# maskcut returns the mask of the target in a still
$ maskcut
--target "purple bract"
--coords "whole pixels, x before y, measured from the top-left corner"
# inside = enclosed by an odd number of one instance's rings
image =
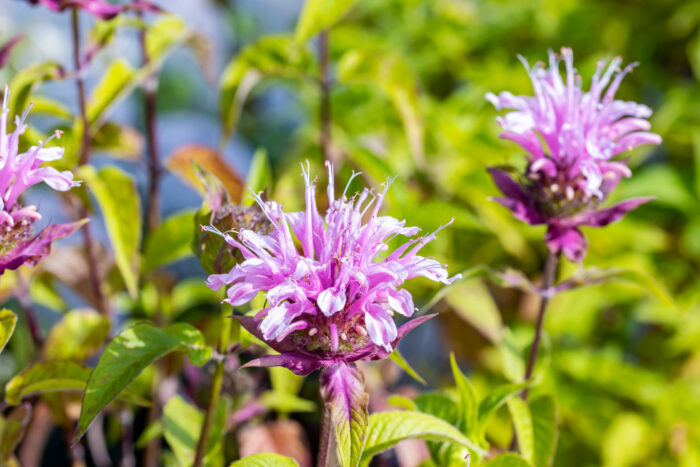
[[[237,317],[243,326],[280,353],[254,361],[248,365],[286,367],[299,374],[306,374],[317,369],[330,367],[337,363],[384,358],[395,348],[402,336],[429,317],[416,318],[397,329],[393,318],[394,312],[410,318],[414,311],[412,296],[402,285],[406,280],[420,276],[448,284],[457,277],[448,278],[446,266],[431,258],[418,256],[419,249],[435,238],[435,233],[409,240],[394,251],[389,252],[388,242],[398,236],[413,237],[420,231],[417,227],[406,227],[404,221],[378,214],[388,187],[376,195],[369,188],[349,198],[344,193],[340,199],[335,199],[332,168],[329,164],[328,209],[324,218],[319,214],[315,200],[316,186],[304,170],[306,210],[286,214],[279,204],[255,198],[273,226],[269,234],[260,234],[246,229],[233,233],[221,233],[228,243],[240,251],[245,260],[227,273],[210,275],[207,283],[214,289],[228,286],[226,302],[238,306],[248,303],[260,292],[266,292],[268,306],[253,317]]]
[[[485,97],[499,109],[507,108],[514,110],[497,119],[504,132],[500,135],[517,143],[529,153],[526,171],[515,180],[504,170],[494,168],[489,171],[504,197],[494,199],[511,210],[518,219],[531,224],[546,224],[548,228],[545,241],[554,254],[564,253],[571,261],[582,261],[586,250],[586,241],[579,226],[602,226],[619,219],[628,211],[652,198],[632,199],[606,209],[596,210],[623,177],[629,177],[631,173],[624,160],[613,160],[618,154],[643,144],[659,144],[662,138],[649,131],[651,110],[645,105],[613,99],[622,80],[634,65],[620,69],[621,59],[616,57],[607,66],[605,61],[599,62],[589,92],[582,91],[581,79],[573,68],[573,52],[563,47],[561,55],[565,64],[566,78],[563,82],[560,72],[560,56],[550,51],[548,69],[541,62],[532,67],[521,57],[533,84],[535,97],[517,96],[505,91],[497,96],[489,92]]]
[[[114,18],[121,13],[129,10],[158,12],[162,11],[156,4],[141,0],[123,4],[115,4],[102,0],[26,0],[32,4],[41,4],[53,11],[63,11],[67,9],[74,8],[87,12],[101,19],[106,20]]]
[[[26,129],[25,121],[29,108],[21,116],[17,116],[15,122],[16,128],[11,134],[7,133],[8,100],[9,90],[5,86],[2,112],[0,118],[0,194],[0,243],[0,274],[9,269],[15,269],[25,263],[32,265],[48,253],[52,241],[69,235],[83,223],[81,222],[50,225],[36,235],[33,231],[33,223],[41,217],[35,206],[24,206],[19,201],[19,197],[29,186],[44,182],[57,191],[65,191],[80,184],[74,180],[71,172],[67,171],[60,172],[52,167],[41,165],[47,161],[52,161],[62,158],[64,148],[54,147],[45,147],[46,143],[55,136],[60,136],[59,132],[39,145],[31,147],[26,153],[19,153],[19,139]]]

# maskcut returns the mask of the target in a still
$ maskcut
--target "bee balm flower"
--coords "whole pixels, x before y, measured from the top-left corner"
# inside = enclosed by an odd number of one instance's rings
[[[65,191],[80,183],[73,181],[73,174],[68,171],[60,172],[51,167],[41,165],[45,162],[60,159],[63,154],[63,148],[44,146],[53,136],[38,146],[34,146],[24,153],[18,153],[19,139],[26,129],[25,121],[29,108],[15,122],[15,129],[11,134],[7,133],[8,100],[9,90],[5,86],[2,112],[0,116],[0,194],[0,270],[0,275],[7,269],[15,269],[25,263],[32,265],[48,253],[52,241],[69,235],[80,226],[83,222],[50,225],[37,234],[33,233],[33,223],[42,217],[35,206],[23,206],[19,200],[20,196],[28,187],[43,182],[58,191]]]
[[[575,75],[572,50],[563,47],[561,54],[565,62],[566,80],[562,80],[558,56],[550,50],[548,70],[540,63],[531,67],[522,59],[533,83],[535,97],[517,96],[505,91],[497,96],[489,92],[485,97],[499,109],[514,109],[497,121],[504,130],[500,137],[514,141],[529,152],[527,168],[515,181],[504,171],[496,168],[489,170],[504,197],[494,199],[513,211],[517,218],[531,224],[546,224],[548,228],[545,240],[552,253],[564,253],[571,261],[581,261],[585,255],[586,241],[579,226],[604,226],[621,218],[625,213],[650,200],[646,198],[631,199],[611,207],[597,210],[622,177],[629,177],[632,173],[623,160],[613,160],[618,154],[643,144],[659,144],[662,138],[649,131],[651,110],[645,105],[613,99],[622,80],[634,65],[620,69],[621,59],[617,58],[607,64],[603,61],[599,63],[588,92],[583,92],[580,76]]]
[[[265,292],[268,305],[254,317],[236,317],[243,326],[281,354],[260,358],[248,365],[259,366],[284,366],[299,374],[306,374],[320,368],[331,368],[334,364],[387,357],[406,333],[430,317],[417,318],[397,329],[393,317],[395,313],[409,317],[415,312],[411,294],[401,287],[406,280],[420,276],[449,285],[456,277],[448,278],[446,267],[434,259],[417,255],[421,248],[435,238],[435,233],[409,240],[394,251],[388,252],[388,242],[397,236],[414,237],[420,229],[406,226],[404,221],[378,215],[389,184],[376,197],[368,188],[348,199],[345,192],[340,199],[335,199],[332,168],[329,164],[328,209],[324,218],[318,212],[315,197],[316,188],[308,172],[304,170],[306,210],[286,214],[279,204],[256,199],[272,225],[270,233],[261,234],[248,230],[222,234],[228,243],[240,251],[245,260],[227,273],[208,276],[208,285],[215,289],[228,286],[226,302],[236,307],[249,302],[260,292]]]

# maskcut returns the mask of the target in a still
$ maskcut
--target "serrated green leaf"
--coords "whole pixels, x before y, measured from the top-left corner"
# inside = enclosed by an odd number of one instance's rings
[[[405,359],[398,349],[396,349],[391,353],[389,358],[406,372],[410,376],[423,385],[427,384],[425,380],[415,371]]]
[[[131,177],[118,168],[110,166],[97,170],[91,166],[82,166],[78,172],[78,176],[83,179],[97,200],[103,214],[108,234],[114,251],[116,264],[132,297],[136,297],[138,293],[139,248],[141,239],[142,221],[141,205],[137,189]]]
[[[92,91],[91,95],[88,100],[86,111],[88,119],[91,125],[101,119],[109,108],[117,103],[127,87],[133,86],[133,79],[136,73],[135,69],[129,65],[126,61],[120,59],[112,62],[98,83]]]
[[[220,109],[223,126],[222,140],[226,141],[235,130],[241,112],[248,95],[261,79],[268,77],[275,77],[295,79],[300,79],[310,75],[314,61],[310,51],[304,46],[295,42],[290,36],[281,35],[277,36],[266,36],[247,46],[229,62],[222,75],[220,83]]]
[[[17,318],[14,313],[7,309],[2,309],[0,312],[0,352],[2,352],[13,333],[16,325]]]
[[[533,467],[530,463],[518,455],[514,453],[505,453],[493,459],[486,464],[486,467]]]
[[[518,445],[518,451],[531,465],[534,461],[535,453],[535,438],[532,418],[529,407],[526,402],[519,398],[510,398],[507,402],[513,422]]]
[[[27,426],[31,419],[32,409],[31,404],[25,403],[11,411],[6,417],[0,417],[0,465],[7,465],[16,447],[22,440]]]
[[[167,402],[163,410],[163,422],[164,436],[181,465],[191,465],[194,460],[196,450],[204,419],[204,414],[198,409],[187,402],[177,394]],[[204,465],[216,467],[223,465],[223,454],[221,442],[225,425],[226,411],[226,405],[221,399],[215,413],[212,429],[204,459]]]
[[[258,453],[241,459],[232,463],[229,467],[298,467],[298,463],[294,460],[288,457],[274,453]]]
[[[67,360],[82,361],[93,355],[108,338],[110,327],[110,323],[108,318],[91,309],[79,309],[67,312],[58,323],[53,326],[46,340],[44,348],[44,355],[47,360]]]
[[[125,330],[117,336],[107,345],[89,378],[83,399],[81,413],[74,440],[80,439],[96,416],[135,378],[152,362],[175,350],[186,350],[193,365],[203,365],[211,356],[212,350],[204,344],[203,334],[189,324],[178,323],[162,329],[147,324],[138,324]]]
[[[330,28],[346,14],[352,7],[357,0],[307,0],[301,13],[296,26],[295,35],[295,39],[299,41],[305,41],[317,34],[324,29]]]
[[[143,271],[148,272],[186,257],[191,254],[191,244],[193,240],[193,232],[192,225],[194,221],[195,210],[186,210],[169,217],[147,236],[144,251],[144,258]]]
[[[368,463],[372,457],[406,439],[421,439],[447,442],[461,446],[467,449],[475,455],[480,455],[484,452],[460,431],[448,423],[434,416],[419,412],[407,411],[389,411],[372,414],[369,418],[369,428],[362,458],[363,464]]]
[[[534,448],[534,467],[548,467],[552,465],[556,448],[558,433],[556,408],[554,400],[551,396],[542,396],[530,401],[529,405],[532,418],[535,443]]]

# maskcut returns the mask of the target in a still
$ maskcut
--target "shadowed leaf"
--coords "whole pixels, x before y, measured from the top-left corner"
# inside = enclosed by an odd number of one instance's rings
[[[67,360],[82,361],[94,354],[109,336],[110,323],[108,318],[91,309],[83,310],[73,310],[65,314],[57,324],[53,326],[46,340],[44,348],[44,355],[47,360]]]
[[[31,419],[32,409],[31,404],[25,403],[11,411],[10,414],[4,418],[0,417],[0,465],[7,465],[16,447],[22,440],[28,424]]]

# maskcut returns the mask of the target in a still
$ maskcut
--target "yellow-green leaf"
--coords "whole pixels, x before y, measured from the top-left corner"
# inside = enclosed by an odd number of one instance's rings
[[[109,319],[94,310],[88,309],[78,309],[66,313],[58,323],[53,326],[46,340],[44,348],[44,355],[47,360],[67,360],[82,361],[93,355],[106,340],[109,334],[110,326]]]
[[[331,27],[345,15],[351,8],[355,4],[356,0],[307,0],[301,13],[296,26],[295,35],[295,39],[299,41],[305,41],[323,30]]]
[[[4,349],[7,343],[11,337],[15,328],[17,319],[16,315],[8,309],[2,309],[0,312],[0,353]]]

